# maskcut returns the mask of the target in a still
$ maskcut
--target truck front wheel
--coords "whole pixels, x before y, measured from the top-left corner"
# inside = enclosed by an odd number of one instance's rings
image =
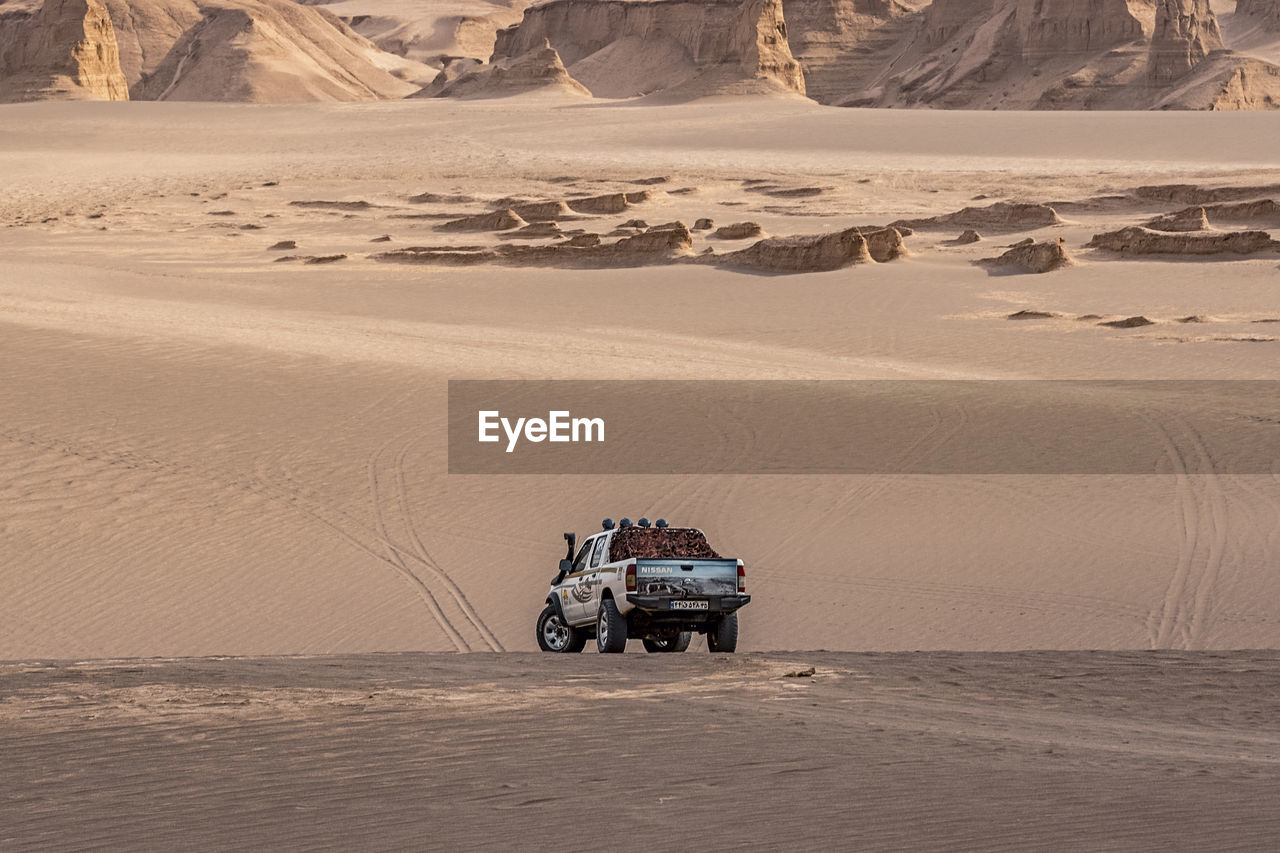
[[[597,648],[600,653],[620,653],[625,651],[628,629],[626,618],[619,612],[614,601],[610,598],[606,598],[601,604],[597,624]]]
[[[644,639],[643,644],[646,651],[652,653],[677,653],[686,651],[691,641],[691,632],[681,632],[674,637],[662,639]]]
[[[585,647],[586,637],[583,632],[564,623],[556,607],[549,604],[540,614],[537,624],[537,638],[539,646],[544,652],[571,653],[581,652]]]
[[[714,652],[730,653],[736,650],[738,638],[738,625],[737,612],[723,615],[707,633],[707,642],[709,651]]]

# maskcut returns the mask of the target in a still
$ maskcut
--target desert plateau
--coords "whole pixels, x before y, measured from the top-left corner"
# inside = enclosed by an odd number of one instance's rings
[[[1280,9],[1273,0],[835,0],[340,0],[1,0],[0,5],[0,850],[440,849],[1083,850],[1270,851],[1280,844],[1277,792],[1280,612],[1280,94]],[[600,622],[583,623],[585,654],[539,653],[543,609],[570,530],[584,539],[624,516],[702,529],[749,595],[730,655],[696,632],[685,654],[596,653]],[[653,471],[459,473],[449,410],[459,380],[636,381],[627,440],[671,450],[685,467]],[[809,395],[789,434],[887,434],[895,443],[865,474],[806,458],[780,471],[751,464],[770,437],[744,401],[698,427],[705,453],[664,409],[663,380],[792,380]],[[938,397],[914,420],[857,423],[820,393],[833,382],[875,381],[882,412],[943,382],[1037,383],[1038,400],[1001,420],[958,397]],[[1091,429],[1115,466],[1029,465],[1017,429],[1062,449]],[[973,446],[1011,447],[1009,466],[941,466]],[[1110,417],[1137,425],[1149,457],[1108,446]],[[694,474],[700,456],[739,464]]]

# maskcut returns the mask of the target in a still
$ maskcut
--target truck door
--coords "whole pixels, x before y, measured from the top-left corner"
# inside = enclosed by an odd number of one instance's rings
[[[583,606],[583,615],[594,618],[598,613],[604,581],[600,569],[608,560],[608,544],[611,534],[602,534],[597,537],[589,563],[587,590],[588,597]]]
[[[574,560],[572,571],[563,581],[561,603],[566,619],[572,624],[579,624],[585,620],[594,619],[596,612],[594,608],[588,613],[586,608],[591,596],[591,576],[589,571],[590,561],[599,542],[605,537],[601,533],[584,542]]]

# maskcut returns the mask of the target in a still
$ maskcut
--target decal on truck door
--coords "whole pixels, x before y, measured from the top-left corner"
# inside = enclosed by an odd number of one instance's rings
[[[585,604],[591,599],[594,580],[593,576],[583,576],[572,589],[572,594],[575,600],[581,603]]]

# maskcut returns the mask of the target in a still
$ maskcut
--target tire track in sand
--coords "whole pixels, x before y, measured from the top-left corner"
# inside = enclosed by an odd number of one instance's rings
[[[482,643],[495,652],[505,651],[504,647],[485,623],[460,587],[432,556],[419,534],[409,502],[405,460],[410,450],[417,442],[418,438],[410,438],[401,448],[395,460],[394,468],[398,494],[398,502],[406,534],[415,553],[408,555],[429,572],[445,589],[465,618],[479,636]]]
[[[384,562],[392,567],[414,586],[418,595],[426,605],[434,620],[459,651],[472,651],[471,646],[444,612],[430,586],[406,564],[402,550],[392,542],[387,531],[383,503],[379,495],[378,460],[395,439],[393,438],[380,446],[369,458],[368,465],[371,506],[373,512],[376,535],[385,548]]]
[[[1147,420],[1159,433],[1175,477],[1175,510],[1180,523],[1181,542],[1175,567],[1160,604],[1148,616],[1147,627],[1151,648],[1195,648],[1207,632],[1213,609],[1215,587],[1227,542],[1227,504],[1217,474],[1213,474],[1213,460],[1199,433],[1182,419],[1172,415],[1169,420],[1178,428],[1190,449],[1189,453],[1180,446],[1167,426],[1154,417],[1146,416]]]

